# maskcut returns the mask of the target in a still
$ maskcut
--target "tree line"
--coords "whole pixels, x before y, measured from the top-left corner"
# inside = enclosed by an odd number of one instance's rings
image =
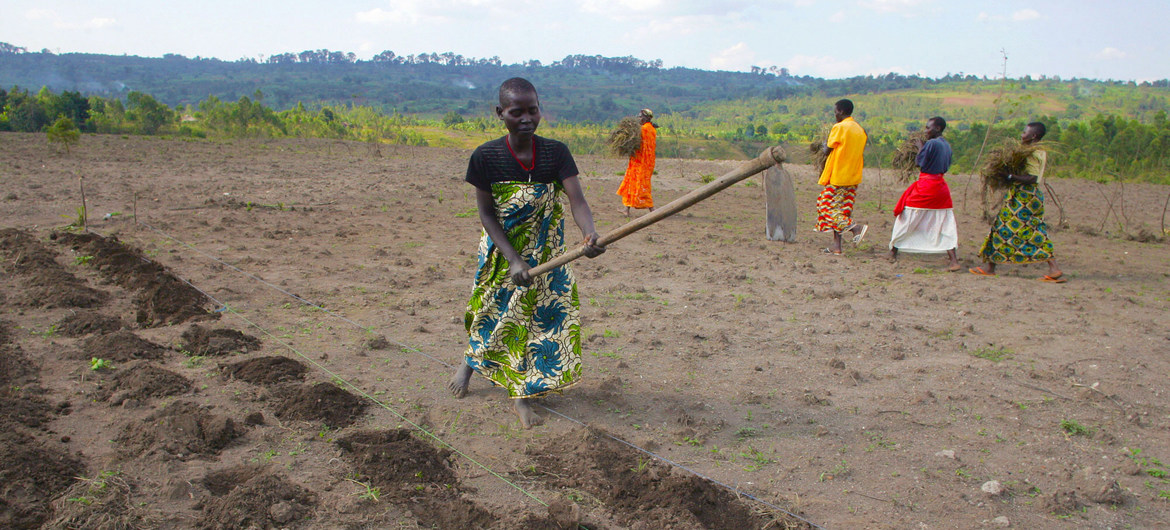
[[[325,138],[412,145],[431,145],[427,132],[445,128],[466,134],[472,144],[500,133],[498,121],[486,113],[468,118],[452,109],[436,120],[360,105],[298,104],[287,110],[276,110],[264,103],[266,96],[261,91],[228,102],[211,95],[196,104],[171,108],[147,93],[131,91],[122,98],[84,95],[76,91],[53,92],[45,87],[35,93],[18,87],[0,90],[0,131],[45,132],[59,119],[66,119],[81,132],[104,134],[163,134],[199,138]],[[962,122],[960,127],[950,126],[945,134],[955,151],[955,171],[972,171],[985,136],[993,143],[1016,137],[1026,121],[1038,119],[1048,125],[1047,141],[1053,145],[1053,167],[1066,176],[1099,179],[1133,179],[1170,184],[1170,121],[1165,110],[1156,111],[1148,123],[1110,113],[1072,119],[1030,114],[1010,115],[990,126],[984,121]],[[830,100],[794,101],[791,107],[771,109],[779,115],[743,102],[736,120],[711,119],[728,112],[715,107],[704,113],[664,115],[657,119],[661,126],[660,157],[752,156],[765,144],[784,143],[800,146],[823,135],[830,121],[824,108]],[[905,138],[925,120],[891,120],[878,101],[871,109],[854,114],[870,135],[865,157],[870,166],[888,165],[891,154]],[[615,119],[609,123],[553,121],[541,131],[566,142],[580,154],[603,154],[609,127],[622,115],[611,113]]]
[[[166,105],[196,105],[210,95],[231,102],[260,90],[266,95],[265,104],[276,110],[288,110],[300,102],[374,107],[389,115],[397,112],[437,118],[453,109],[467,117],[481,113],[501,80],[514,76],[528,77],[541,88],[543,101],[566,121],[604,123],[612,120],[615,112],[631,114],[646,106],[667,114],[693,111],[713,102],[734,102],[746,100],[785,101],[794,98],[833,98],[848,95],[880,95],[902,91],[991,90],[999,81],[958,73],[935,79],[895,73],[828,79],[793,74],[783,67],[753,67],[750,72],[711,71],[680,67],[664,68],[661,60],[645,60],[630,56],[570,55],[546,65],[534,59],[506,65],[498,57],[474,58],[450,52],[406,54],[385,50],[364,61],[353,53],[323,49],[280,53],[231,61],[166,53],[162,58],[75,53],[32,52],[13,44],[0,43],[0,77],[5,84],[122,98],[130,91],[147,93]],[[1165,80],[1145,83],[1025,77],[1020,85],[1058,87],[1066,92],[1064,98],[1078,101],[1076,111],[1089,115],[1106,107],[1097,104],[1100,95],[1120,87],[1128,91],[1154,89],[1162,100],[1170,83]]]

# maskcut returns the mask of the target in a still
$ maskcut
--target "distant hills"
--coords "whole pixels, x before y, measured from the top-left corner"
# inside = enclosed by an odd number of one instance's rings
[[[919,130],[929,116],[943,116],[960,171],[975,171],[983,148],[1018,137],[1024,122],[1044,121],[1059,155],[1051,162],[1062,174],[1097,179],[1137,179],[1170,184],[1170,81],[1144,82],[1041,78],[991,79],[952,74],[938,79],[892,74],[831,79],[792,75],[782,67],[734,72],[662,67],[661,62],[635,58],[573,55],[547,65],[534,61],[504,65],[498,58],[476,59],[449,53],[399,56],[388,50],[364,61],[350,53],[316,50],[231,61],[168,54],[160,58],[74,53],[32,52],[0,42],[0,131],[43,131],[58,118],[67,117],[83,132],[180,135],[195,137],[320,137],[416,145],[472,146],[501,131],[492,113],[499,83],[512,76],[528,77],[540,90],[545,118],[543,133],[567,142],[575,153],[604,153],[607,129],[618,120],[648,106],[660,127],[659,155],[677,157],[751,157],[764,145],[790,144],[796,157],[831,125],[833,101],[846,96],[857,104],[854,116],[867,132],[866,164],[884,164],[910,131]]]
[[[662,68],[661,61],[646,61],[632,57],[571,56],[547,65],[532,60],[521,64],[502,64],[498,58],[476,59],[445,52],[402,56],[386,51],[368,60],[358,60],[353,53],[319,50],[271,55],[262,62],[252,59],[230,61],[168,54],[161,58],[75,53],[30,52],[18,46],[0,42],[0,86],[77,92],[116,98],[134,90],[147,93],[170,106],[194,105],[210,96],[229,102],[245,96],[255,99],[258,91],[265,105],[277,110],[289,109],[298,103],[369,106],[390,113],[440,115],[452,110],[464,115],[481,115],[491,108],[499,82],[511,76],[526,76],[540,88],[543,101],[556,118],[573,122],[608,122],[650,106],[660,114],[684,113],[713,101],[732,101],[748,99],[779,100],[800,96],[835,97],[923,89],[956,84],[994,85],[997,81],[956,75],[933,79],[893,74],[835,79],[795,76],[780,68],[755,69],[751,72],[710,71],[686,68]],[[1165,80],[1145,86],[1168,87]],[[1082,79],[1065,83],[1086,83]],[[1103,82],[1112,85],[1133,83]]]

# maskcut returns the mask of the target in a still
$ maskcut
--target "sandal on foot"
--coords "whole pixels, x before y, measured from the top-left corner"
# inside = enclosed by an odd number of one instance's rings
[[[833,250],[829,248],[825,248],[821,249],[822,253],[837,255],[841,255],[843,251],[837,250]]]
[[[1064,283],[1068,281],[1062,277],[1062,273],[1054,276],[1048,275],[1039,278],[1039,281],[1047,283]]]
[[[859,233],[852,238],[852,243],[855,245],[859,245],[862,241],[868,230],[868,224],[862,225],[860,233]]]
[[[996,274],[985,271],[980,267],[976,267],[974,268],[970,268],[969,271],[972,274],[983,276],[995,277]]]

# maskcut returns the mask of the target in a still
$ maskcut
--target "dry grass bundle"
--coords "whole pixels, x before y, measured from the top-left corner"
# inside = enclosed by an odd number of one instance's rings
[[[809,147],[810,156],[811,156],[810,164],[816,168],[818,173],[823,172],[828,156],[828,151],[824,148],[825,142],[822,140],[810,142]]]
[[[920,169],[916,161],[920,146],[928,140],[927,132],[924,130],[919,130],[912,133],[895,151],[892,156],[891,164],[893,168],[897,170],[899,178],[902,183],[908,183],[916,179]]]
[[[825,148],[829,134],[831,131],[831,126],[823,126],[809,146],[809,150],[811,159],[809,163],[816,168],[818,173],[823,172],[828,156],[828,152]]]
[[[1010,140],[1001,146],[990,150],[986,156],[986,162],[981,170],[984,186],[992,190],[999,190],[1008,187],[1007,175],[1012,174],[1019,174],[1024,173],[1029,156],[1041,147],[1037,144],[1025,145],[1016,140]]]
[[[622,119],[611,133],[608,142],[611,151],[615,154],[624,157],[629,157],[635,155],[641,144],[641,120],[637,117],[633,116],[629,116]]]

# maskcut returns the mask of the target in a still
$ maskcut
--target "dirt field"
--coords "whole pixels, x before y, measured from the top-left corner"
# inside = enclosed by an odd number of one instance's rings
[[[812,232],[816,184],[810,167],[792,164],[803,227],[795,244],[765,241],[763,189],[758,176],[614,245],[598,259],[576,261],[585,331],[585,380],[564,394],[544,400],[546,425],[523,431],[501,391],[476,378],[466,399],[455,401],[443,388],[467,341],[461,324],[480,232],[471,187],[461,181],[469,152],[320,141],[187,142],[160,138],[84,137],[71,154],[50,154],[43,135],[0,135],[0,408],[0,528],[800,528],[1150,528],[1170,526],[1170,359],[1170,257],[1160,223],[1169,188],[1053,179],[1067,224],[1051,232],[1068,284],[1041,284],[1044,266],[1004,266],[996,279],[943,272],[943,257],[904,256],[896,265],[884,261],[893,204],[901,190],[891,174],[867,170],[856,217],[872,226],[865,241],[839,257],[820,253],[829,236]],[[581,157],[582,180],[602,234],[626,221],[616,194],[623,161]],[[660,160],[654,193],[659,205],[738,165],[734,161]],[[976,187],[952,177],[964,265],[969,267],[984,233]],[[89,233],[62,228],[78,218],[81,176],[89,209]],[[1048,219],[1055,225],[1060,215],[1050,199]]]

